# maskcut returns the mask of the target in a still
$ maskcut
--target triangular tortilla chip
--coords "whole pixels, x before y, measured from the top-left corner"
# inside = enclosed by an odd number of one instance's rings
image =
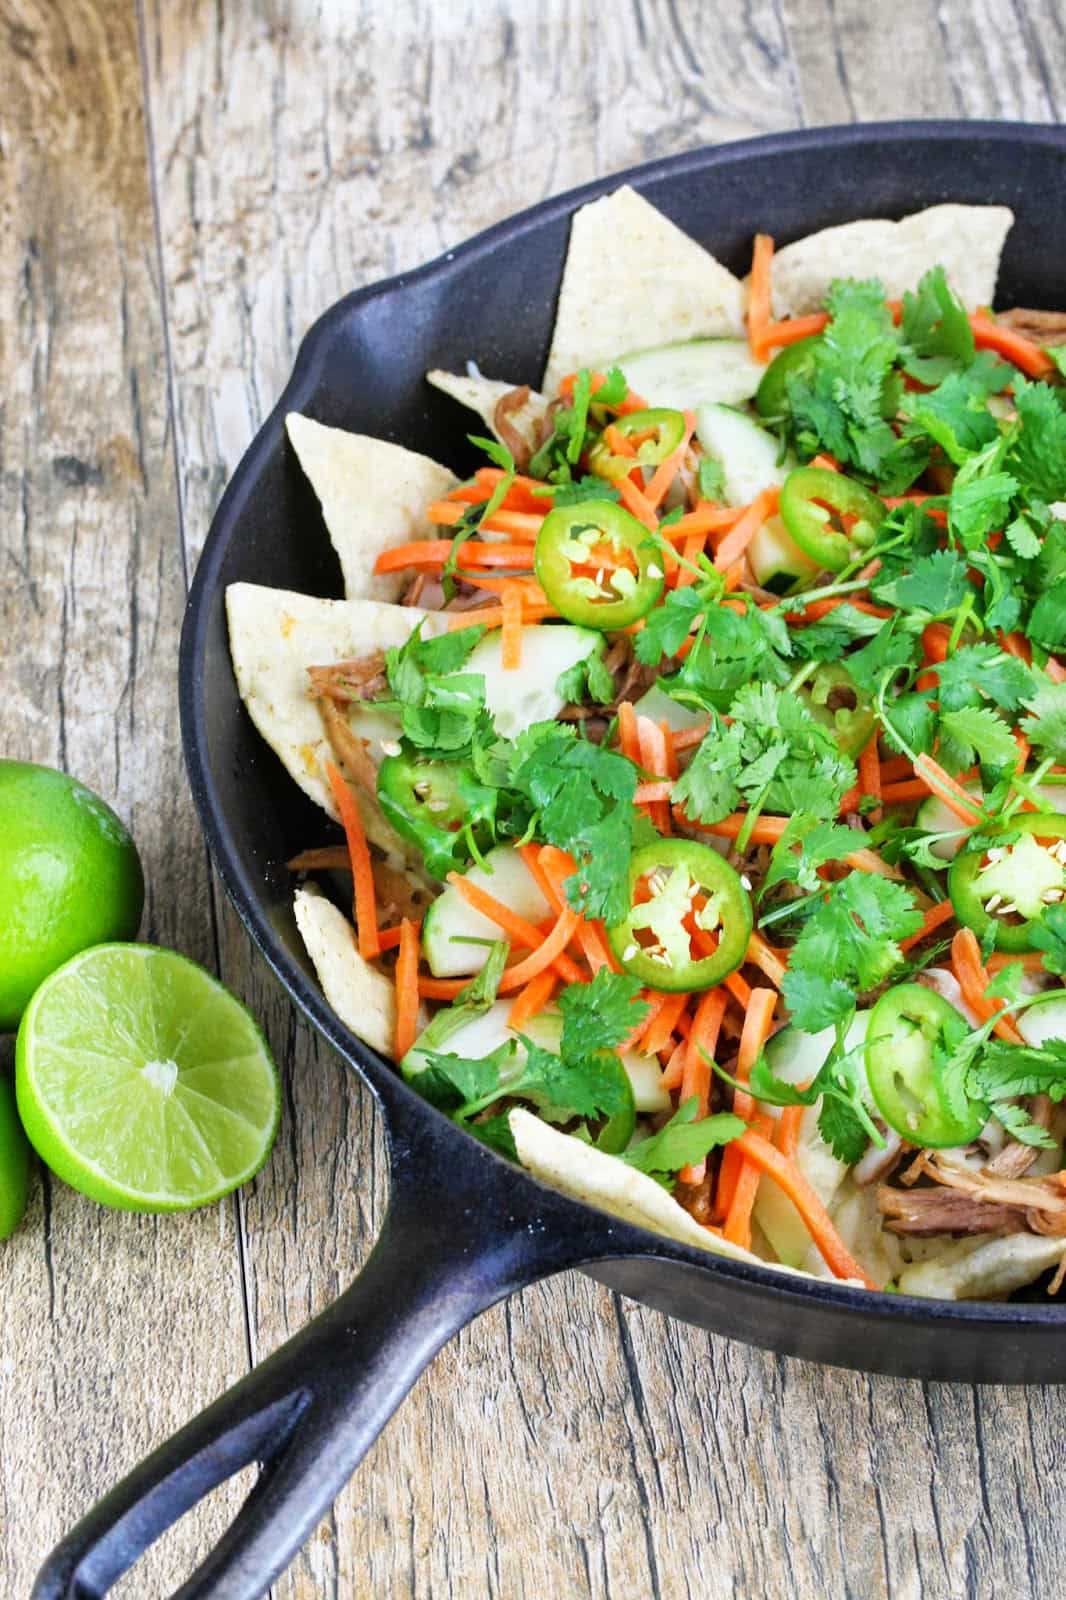
[[[321,504],[324,520],[341,565],[346,595],[351,599],[366,598],[387,602],[399,599],[411,575],[405,571],[375,577],[373,563],[384,550],[408,541],[435,536],[425,514],[430,502],[443,496],[457,482],[453,473],[431,459],[384,440],[329,427],[293,411],[286,418],[287,432],[303,468]]]
[[[601,367],[623,352],[634,352],[705,336],[742,334],[745,297],[741,281],[627,185],[580,209],[573,217],[551,348],[541,389],[551,396],[563,376],[584,366]]]
[[[543,1182],[593,1206],[652,1231],[693,1247],[759,1266],[775,1265],[773,1269],[804,1277],[793,1269],[762,1261],[752,1253],[704,1230],[654,1179],[576,1138],[552,1128],[528,1111],[517,1107],[509,1114],[509,1124],[521,1164]]]
[[[498,439],[503,439],[495,424],[496,406],[501,398],[515,389],[518,385],[477,375],[454,374],[440,369],[433,369],[425,375],[431,385],[479,415],[487,427]],[[532,452],[537,446],[537,425],[547,410],[547,397],[531,389],[530,396],[521,408],[508,413],[508,420]]]
[[[395,990],[391,981],[363,960],[356,947],[355,930],[341,912],[318,890],[308,887],[296,891],[294,906],[296,922],[327,1001],[343,1022],[370,1047],[388,1056],[393,1055],[396,1023]]]
[[[308,667],[357,658],[404,643],[420,619],[426,637],[445,631],[447,623],[444,616],[370,600],[333,600],[243,583],[228,586],[226,597],[231,653],[239,691],[257,729],[305,793],[334,818],[338,817],[322,764],[331,752],[318,707],[309,694]],[[409,854],[373,804],[360,807],[369,838],[405,861]]]
[[[900,299],[905,291],[913,291],[924,273],[938,264],[943,265],[949,282],[967,310],[993,302],[1000,257],[1014,215],[1008,207],[942,204],[896,221],[867,219],[831,227],[786,246],[774,254],[772,269],[773,312],[777,318],[807,314],[821,308],[833,278],[879,279],[889,299]]]

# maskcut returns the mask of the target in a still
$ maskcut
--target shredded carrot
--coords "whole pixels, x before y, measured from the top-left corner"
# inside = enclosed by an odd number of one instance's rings
[[[627,477],[622,477],[616,483],[623,505],[651,532],[657,528],[658,520],[655,508],[640,489]]]
[[[772,349],[784,348],[821,332],[829,321],[828,313],[817,312],[803,316],[777,321],[768,321],[758,332],[752,345],[753,353],[760,360],[767,360]]]
[[[558,979],[554,969],[548,968],[532,978],[517,995],[507,1018],[507,1026],[514,1031],[521,1028],[529,1019],[543,1010],[553,995]]]
[[[723,1238],[747,1250],[751,1248],[751,1217],[762,1175],[758,1166],[752,1161],[742,1159],[723,1227]],[[773,1119],[763,1112],[752,1119],[751,1128],[765,1139],[770,1139],[774,1129]]]
[[[375,561],[374,572],[381,574],[413,567],[443,566],[452,554],[454,544],[449,540],[416,541],[386,550]],[[469,539],[459,546],[457,562],[460,567],[486,567],[531,568],[532,546],[501,543],[487,543]]]
[[[775,486],[763,490],[753,500],[743,516],[723,539],[715,554],[715,568],[721,572],[726,571],[745,554],[752,539],[766,520],[776,512],[780,490]]]
[[[773,1025],[773,1014],[777,999],[776,991],[764,988],[754,988],[751,992],[743,1023],[734,1077],[740,1085],[747,1085],[753,1067]],[[724,1220],[731,1209],[744,1162],[733,1143],[724,1150],[715,1199],[717,1215]],[[750,1122],[755,1111],[755,1102],[745,1088],[736,1088],[732,1108],[735,1115]]]
[[[529,851],[536,859],[536,866],[530,869],[555,911],[560,913],[567,905],[564,885],[578,870],[573,858],[566,852],[556,847],[528,845],[522,848],[523,859],[530,865]],[[577,926],[577,939],[593,975],[605,966],[614,971],[619,971],[619,965],[610,947],[602,922],[581,916]]]
[[[992,1030],[1006,1041],[1017,1044],[1025,1043],[1012,1018],[1006,1013],[1005,1001],[989,999],[984,992],[988,985],[989,976],[981,961],[980,948],[972,929],[960,928],[955,935],[951,947],[951,964],[964,1000],[981,1022],[986,1022],[994,1015],[1003,1013]]]
[[[629,701],[622,701],[617,708],[619,740],[622,753],[636,765],[640,766],[640,748],[637,718],[633,704]]]
[[[440,979],[420,975],[418,979],[418,992],[421,997],[444,1001],[452,1001],[470,982],[470,977]]]
[[[915,775],[921,779],[929,791],[935,794],[962,820],[972,827],[981,820],[981,812],[973,797],[930,756],[921,754],[915,762]]]
[[[399,952],[395,972],[396,1000],[395,1059],[400,1062],[412,1046],[417,1035],[419,994],[418,982],[419,942],[416,925],[408,919],[402,919]]]
[[[402,923],[385,929],[379,929],[379,947],[381,951],[387,951],[398,947],[401,941]]]
[[[662,529],[662,533],[674,543],[682,542],[692,535],[724,532],[735,526],[744,514],[746,507],[724,507],[710,501],[700,501],[693,510],[685,514],[674,523]]]
[[[922,941],[932,932],[955,916],[955,910],[951,900],[946,898],[930,907],[925,913],[921,927],[913,934],[901,940],[898,946],[903,951],[907,951]]]
[[[613,454],[629,459],[637,459],[637,449],[630,439],[618,429],[614,423],[607,425],[603,432],[604,443]]]
[[[661,504],[683,463],[695,429],[695,414],[687,409],[684,413],[685,423],[685,432],[681,442],[666,460],[660,463],[645,487],[644,494],[649,504],[656,508]]]
[[[663,992],[643,989],[640,998],[648,1008],[641,1020],[617,1046],[616,1050],[620,1055],[636,1049],[639,1045],[643,1050],[642,1041],[648,1028],[656,1021],[665,1006],[668,996]]]
[[[860,781],[864,797],[874,799],[879,803],[870,811],[871,821],[881,821],[881,774],[878,753],[878,735],[876,731],[860,754],[858,765]]]
[[[788,1159],[795,1159],[801,1123],[806,1107],[800,1104],[783,1107],[773,1137],[773,1142],[780,1152]]]
[[[501,636],[501,666],[504,670],[517,671],[521,665],[522,643],[523,602],[521,589],[516,584],[508,583],[501,588],[501,609],[503,613]]]
[[[519,915],[469,879],[456,872],[448,874],[448,879],[471,906],[499,926],[514,943],[539,953],[547,942],[545,937],[535,925]],[[557,954],[549,957],[549,962],[554,962],[557,972],[568,982],[582,982],[585,976],[580,969],[565,953],[566,940]],[[533,971],[539,972],[546,963],[540,963]]]
[[[357,931],[358,951],[364,960],[373,960],[381,952],[375,887],[368,845],[354,794],[337,767],[327,760],[324,769],[345,831],[351,863],[354,887],[353,915]]]
[[[753,931],[749,943],[746,958],[748,962],[757,967],[780,989],[783,984],[786,971],[785,966],[772,949],[758,933]],[[753,990],[753,996],[760,991]]]
[[[928,799],[931,786],[920,777],[882,786],[882,796],[884,804],[897,804]]]
[[[500,994],[510,993],[524,986],[528,981],[554,962],[567,981],[581,981],[583,976],[565,954],[566,948],[572,939],[579,918],[576,912],[568,909],[559,916],[554,928],[528,957],[516,965],[505,970],[499,989]],[[563,964],[577,972],[577,980],[568,975]]]
[[[660,725],[647,716],[637,716],[637,731],[642,765],[644,769],[660,776],[666,773],[667,761],[666,742]],[[667,783],[667,793],[652,801],[650,808],[651,818],[661,833],[670,833],[669,793],[672,789],[672,783]]]
[[[683,1080],[684,1063],[687,1047],[687,1039],[682,1039],[674,1048],[664,1069],[661,1080],[661,1088],[671,1092],[680,1088]]]
[[[752,826],[750,838],[752,844],[776,844],[790,822],[789,818],[770,815],[761,815]],[[749,820],[746,812],[736,812],[716,823],[710,824],[698,824],[684,818],[688,824],[720,837],[736,839]]]
[[[1043,967],[1043,952],[1037,951],[1023,954],[1011,954],[996,952],[990,955],[985,964],[987,971],[994,976],[1008,966],[1019,962],[1027,973],[1043,973],[1047,970]]]
[[[502,626],[504,621],[504,612],[501,606],[482,606],[466,611],[447,614],[448,630],[455,631],[477,625],[491,629]],[[535,622],[550,617],[556,617],[560,614],[549,605],[530,604],[523,606],[523,618],[525,622]]]
[[[673,586],[677,588],[694,585],[698,574],[692,570],[704,550],[705,534],[694,532],[685,539],[682,550],[684,564],[678,563]]]
[[[922,630],[922,646],[924,659],[931,664],[941,664],[947,657],[952,629],[945,623],[931,622]]]
[[[763,342],[765,331],[771,321],[771,274],[774,245],[773,237],[758,232],[754,237],[752,264],[749,285],[749,296],[747,322],[750,347],[753,355],[757,360],[765,361],[766,357]]]
[[[711,1082],[711,1070],[706,1057],[713,1058],[727,1002],[725,993],[719,986],[704,992],[697,1006],[692,1026],[686,1042],[680,1096],[682,1105],[695,1095],[698,1103],[697,1119],[705,1117],[708,1111]],[[681,1169],[681,1182],[692,1183],[702,1181],[707,1166],[704,1161]]]
[[[482,527],[489,530],[510,533],[531,541],[536,539],[545,515],[510,511],[498,510],[483,522]],[[464,514],[463,506],[455,501],[439,500],[428,505],[426,514],[429,521],[435,525],[452,526],[458,523]]]
[[[910,775],[913,771],[912,763],[908,757],[900,755],[887,758],[881,764],[881,779],[882,787],[889,783],[902,780]]]
[[[789,1160],[759,1133],[749,1129],[727,1147],[727,1151],[738,1147],[743,1156],[753,1162],[779,1185],[798,1211],[814,1242],[836,1277],[857,1280],[870,1290],[878,1287],[847,1249],[816,1192],[794,1162]]]
[[[990,349],[1009,360],[1028,376],[1036,379],[1048,377],[1056,371],[1055,362],[1042,348],[1014,330],[996,322],[990,317],[979,312],[970,314],[969,321],[974,334],[975,345],[979,349]]]
[[[743,1010],[749,1005],[752,989],[738,972],[733,972],[726,977],[722,982]]]
[[[673,731],[673,746],[676,753],[691,748],[701,743],[709,730],[710,722],[698,724],[686,729]]]
[[[648,1021],[641,1042],[642,1052],[650,1056],[657,1055],[666,1048],[671,1036],[676,1028],[682,1013],[686,1010],[690,997],[686,992],[679,992],[665,996],[663,1005],[656,1016]]]

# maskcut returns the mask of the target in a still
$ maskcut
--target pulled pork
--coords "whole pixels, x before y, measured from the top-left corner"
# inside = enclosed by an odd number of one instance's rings
[[[373,699],[383,692],[387,686],[385,675],[385,654],[379,650],[361,658],[342,661],[328,666],[313,666],[308,668],[312,698],[344,704],[354,701]]]
[[[925,1151],[920,1173],[936,1186],[904,1189],[881,1185],[876,1199],[886,1229],[895,1233],[917,1235],[1028,1231],[1046,1234],[1066,1234],[1066,1191],[1061,1174],[1027,1178],[1006,1177],[989,1167],[977,1172]]]
[[[1041,346],[1056,346],[1066,344],[1066,311],[1053,311],[1023,308],[1018,307],[999,314],[997,321]]]
[[[511,414],[520,411],[529,401],[532,392],[528,385],[522,385],[502,395],[495,406],[493,421],[494,429],[505,446],[512,454],[518,472],[525,473],[528,469],[533,453],[527,440],[510,419]]]

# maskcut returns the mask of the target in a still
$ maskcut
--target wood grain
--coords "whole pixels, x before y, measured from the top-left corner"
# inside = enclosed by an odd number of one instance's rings
[[[364,1258],[384,1208],[382,1148],[368,1097],[277,993],[225,905],[209,893],[176,752],[173,675],[184,559],[193,565],[224,482],[286,378],[302,331],[341,292],[429,257],[521,206],[602,172],[694,145],[801,123],[889,116],[1062,116],[1066,54],[1058,0],[1001,6],[897,0],[890,23],[864,0],[636,0],[613,7],[561,0],[244,0],[141,0],[144,115],[131,0],[51,6],[47,0],[0,0],[8,42],[0,170],[3,319],[3,639],[20,638],[14,704],[3,717],[22,754],[67,761],[134,818],[154,883],[151,934],[211,961],[263,1018],[286,1076],[283,1132],[271,1163],[235,1206],[160,1225],[107,1215],[58,1192],[0,1257],[6,1280],[0,1425],[0,1572],[20,1595],[51,1536],[142,1449],[230,1381],[247,1358],[260,1359],[338,1292]],[[1055,1392],[896,1383],[814,1368],[713,1339],[568,1274],[489,1313],[443,1352],[274,1595],[280,1600],[381,1596],[608,1597],[939,1600],[1057,1594],[1064,1550],[1061,1440]],[[223,1508],[178,1530],[162,1563],[126,1588],[144,1600],[209,1538]]]
[[[0,651],[4,660],[3,754],[64,766],[98,790],[127,818],[142,850],[149,887],[143,935],[213,960],[206,862],[185,786],[179,752],[174,666],[185,582],[174,507],[174,462],[168,424],[161,310],[141,107],[141,74],[134,17],[124,0],[81,0],[57,8],[47,0],[4,0],[0,11],[0,395]],[[0,1252],[0,1593],[21,1599],[44,1552],[111,1480],[245,1368],[247,1355],[234,1206],[186,1219],[133,1218],[105,1212],[58,1183],[37,1182],[28,1221]],[[182,1569],[224,1524],[224,1503],[180,1530],[126,1592],[137,1593]]]

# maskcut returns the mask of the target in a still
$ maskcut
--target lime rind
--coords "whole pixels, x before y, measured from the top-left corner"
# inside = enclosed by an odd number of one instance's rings
[[[262,1166],[274,1141],[280,1115],[280,1086],[268,1046],[254,1018],[215,978],[185,957],[150,945],[102,945],[74,957],[41,986],[22,1019],[16,1053],[16,1081],[19,1109],[32,1145],[57,1175],[77,1189],[110,1206],[141,1211],[184,1210],[211,1203],[248,1180]]]

